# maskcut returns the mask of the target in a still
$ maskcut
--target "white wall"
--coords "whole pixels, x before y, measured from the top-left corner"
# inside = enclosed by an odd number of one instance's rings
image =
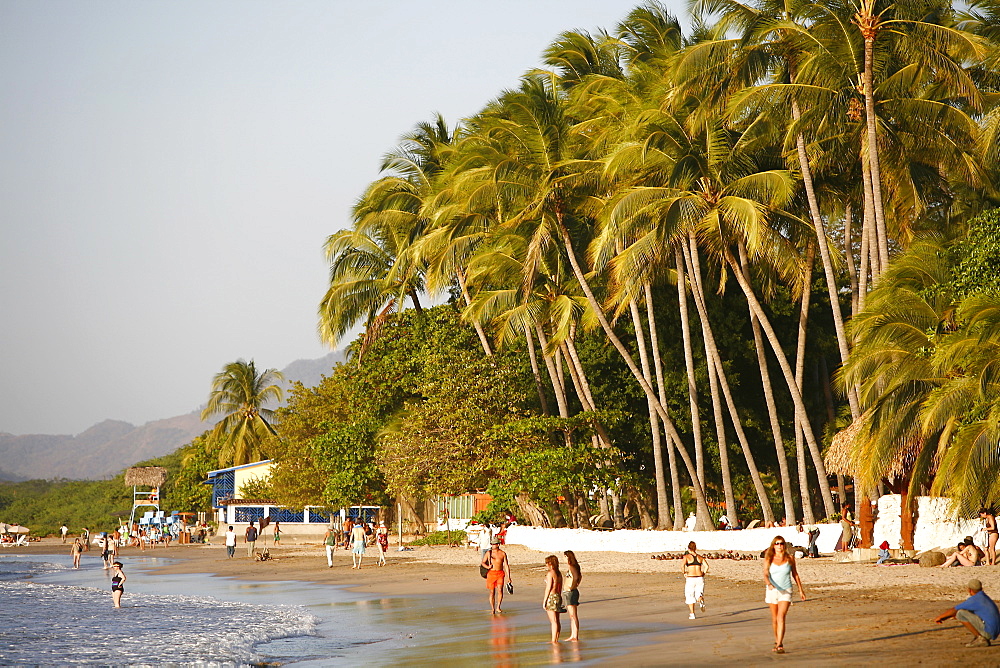
[[[736,531],[654,531],[632,530],[596,531],[577,529],[554,529],[524,526],[510,526],[507,531],[506,542],[525,546],[531,549],[556,553],[567,549],[577,551],[611,551],[637,553],[684,552],[690,541],[695,541],[700,552],[730,550],[758,552],[768,548],[774,536],[780,535],[793,544],[805,547],[808,543],[807,534],[797,532],[796,527],[760,528]],[[820,552],[833,552],[841,531],[839,524],[818,524],[821,533],[817,542]]]
[[[917,515],[914,533],[914,549],[919,552],[940,547],[953,547],[967,536],[975,536],[981,524],[978,519],[955,519],[952,501],[948,498],[917,496]],[[875,524],[873,546],[877,547],[884,541],[888,541],[892,549],[901,548],[901,496],[893,494],[880,497],[878,501],[878,517]]]

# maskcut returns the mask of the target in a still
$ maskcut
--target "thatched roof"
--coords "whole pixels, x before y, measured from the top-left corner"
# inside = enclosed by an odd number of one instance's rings
[[[824,457],[824,464],[829,474],[856,476],[857,474],[854,464],[854,456],[855,442],[863,424],[863,418],[854,421],[851,425],[837,433],[834,437]],[[907,478],[912,469],[920,450],[920,442],[919,438],[914,438],[901,449],[882,477],[890,480]]]
[[[824,465],[828,474],[854,476],[855,472],[851,460],[851,456],[856,436],[861,426],[861,420],[855,420],[851,425],[837,433],[834,437],[824,457]]]
[[[125,475],[125,484],[129,486],[138,486],[161,487],[166,482],[167,469],[163,467],[132,467],[126,470]]]

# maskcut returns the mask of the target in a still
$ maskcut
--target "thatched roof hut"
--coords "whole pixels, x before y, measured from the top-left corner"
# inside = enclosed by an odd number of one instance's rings
[[[125,482],[127,486],[133,486],[162,487],[166,480],[167,473],[167,469],[163,467],[151,466],[153,467],[132,467],[126,470],[125,475]]]
[[[854,464],[854,454],[855,442],[863,426],[863,419],[858,419],[835,435],[824,457],[824,464],[828,473],[835,474],[853,476],[857,475]],[[907,479],[920,452],[921,444],[919,438],[913,438],[902,448],[884,473],[883,477],[889,480],[900,479]]]

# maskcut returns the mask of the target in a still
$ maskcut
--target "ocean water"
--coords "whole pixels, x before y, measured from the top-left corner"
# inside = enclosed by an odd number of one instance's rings
[[[100,559],[84,557],[82,570],[73,570],[68,555],[42,556],[0,552],[0,665],[243,666],[263,665],[324,666],[531,666],[568,662],[583,665],[606,665],[631,647],[678,628],[653,627],[624,619],[584,626],[586,642],[549,645],[547,623],[538,602],[519,595],[505,599],[506,615],[494,617],[486,611],[486,598],[477,573],[465,595],[405,597],[353,592],[341,587],[296,581],[250,582],[202,574],[166,575],[149,572],[166,561],[155,557],[126,557],[127,580],[121,610],[112,608],[109,571],[102,570]]]

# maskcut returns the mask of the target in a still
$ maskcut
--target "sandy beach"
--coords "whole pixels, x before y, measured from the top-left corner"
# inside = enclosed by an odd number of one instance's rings
[[[706,582],[707,611],[691,622],[683,602],[683,582],[677,561],[651,559],[649,555],[606,552],[579,552],[585,578],[581,590],[581,643],[567,643],[552,653],[550,662],[601,662],[588,654],[588,641],[613,628],[626,634],[620,665],[756,665],[777,661],[834,666],[886,661],[896,665],[941,665],[994,666],[1000,664],[1000,648],[968,649],[963,646],[972,637],[954,620],[938,626],[931,619],[965,597],[964,585],[972,576],[981,579],[988,594],[1000,596],[1000,567],[937,569],[912,565],[883,567],[835,562],[831,557],[800,561],[799,569],[809,600],[794,603],[789,613],[784,656],[773,655],[769,613],[764,603],[759,561],[713,560]],[[370,560],[360,571],[352,570],[349,552],[338,549],[333,568],[328,568],[322,546],[300,545],[271,549],[272,561],[254,562],[239,548],[235,559],[227,559],[224,546],[164,547],[140,554],[172,559],[155,573],[202,573],[254,581],[293,580],[343,586],[362,594],[396,597],[436,597],[467,609],[468,616],[481,615],[484,630],[496,625],[490,614],[484,584],[477,571],[478,550],[426,546],[401,553],[390,548],[387,566],[379,568]],[[540,642],[547,629],[541,601],[544,553],[507,545],[516,593],[503,602],[510,621],[499,622],[518,626],[518,642]],[[51,554],[69,549],[51,538],[19,549],[15,553]],[[492,657],[492,665],[518,665],[501,644]],[[417,645],[412,655],[418,665],[426,658]],[[122,557],[139,556],[139,550],[122,549]],[[97,557],[92,550],[84,559]]]

